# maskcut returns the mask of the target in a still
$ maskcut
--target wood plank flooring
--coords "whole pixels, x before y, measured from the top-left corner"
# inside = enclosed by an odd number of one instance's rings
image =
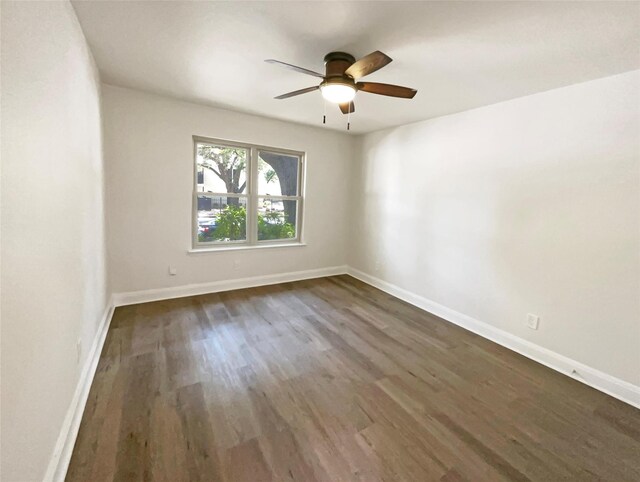
[[[116,310],[90,393],[67,476],[67,481],[447,481],[640,481],[640,411],[345,275],[327,278],[122,307]]]

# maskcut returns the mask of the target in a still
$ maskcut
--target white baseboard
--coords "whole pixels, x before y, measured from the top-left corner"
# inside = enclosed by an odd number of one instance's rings
[[[190,296],[261,286],[343,274],[347,273],[348,266],[335,266],[308,270],[227,280],[147,290],[114,294],[115,306],[120,306]]]
[[[43,482],[60,482],[64,481],[67,471],[90,390],[115,307],[112,297],[108,303],[101,320],[88,356],[84,365],[75,391],[61,428],[55,447],[44,477]]]
[[[404,289],[356,269],[349,267],[347,273],[360,280],[441,318],[464,328],[546,366],[640,409],[640,387],[605,373],[562,355],[535,344],[484,322],[480,321],[451,309]]]

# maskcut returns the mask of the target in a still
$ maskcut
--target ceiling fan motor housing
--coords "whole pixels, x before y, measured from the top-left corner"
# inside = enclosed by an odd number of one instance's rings
[[[337,83],[355,86],[355,81],[349,76],[345,75],[345,71],[355,62],[355,58],[350,54],[343,52],[330,52],[324,57],[325,67],[325,75],[326,79],[324,83],[328,84]]]

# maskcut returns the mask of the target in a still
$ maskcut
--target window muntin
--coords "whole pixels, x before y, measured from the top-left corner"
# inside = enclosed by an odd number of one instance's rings
[[[193,242],[194,248],[207,248],[232,244],[249,245],[300,242],[301,237],[303,153],[285,150],[194,137],[195,160]]]

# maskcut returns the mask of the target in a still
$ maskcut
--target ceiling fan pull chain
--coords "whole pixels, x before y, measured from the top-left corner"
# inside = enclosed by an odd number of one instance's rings
[[[347,129],[349,132],[350,128],[350,124],[351,108],[351,103],[349,103],[349,108],[347,118]]]
[[[323,99],[323,124],[326,124],[326,101],[327,100]]]

